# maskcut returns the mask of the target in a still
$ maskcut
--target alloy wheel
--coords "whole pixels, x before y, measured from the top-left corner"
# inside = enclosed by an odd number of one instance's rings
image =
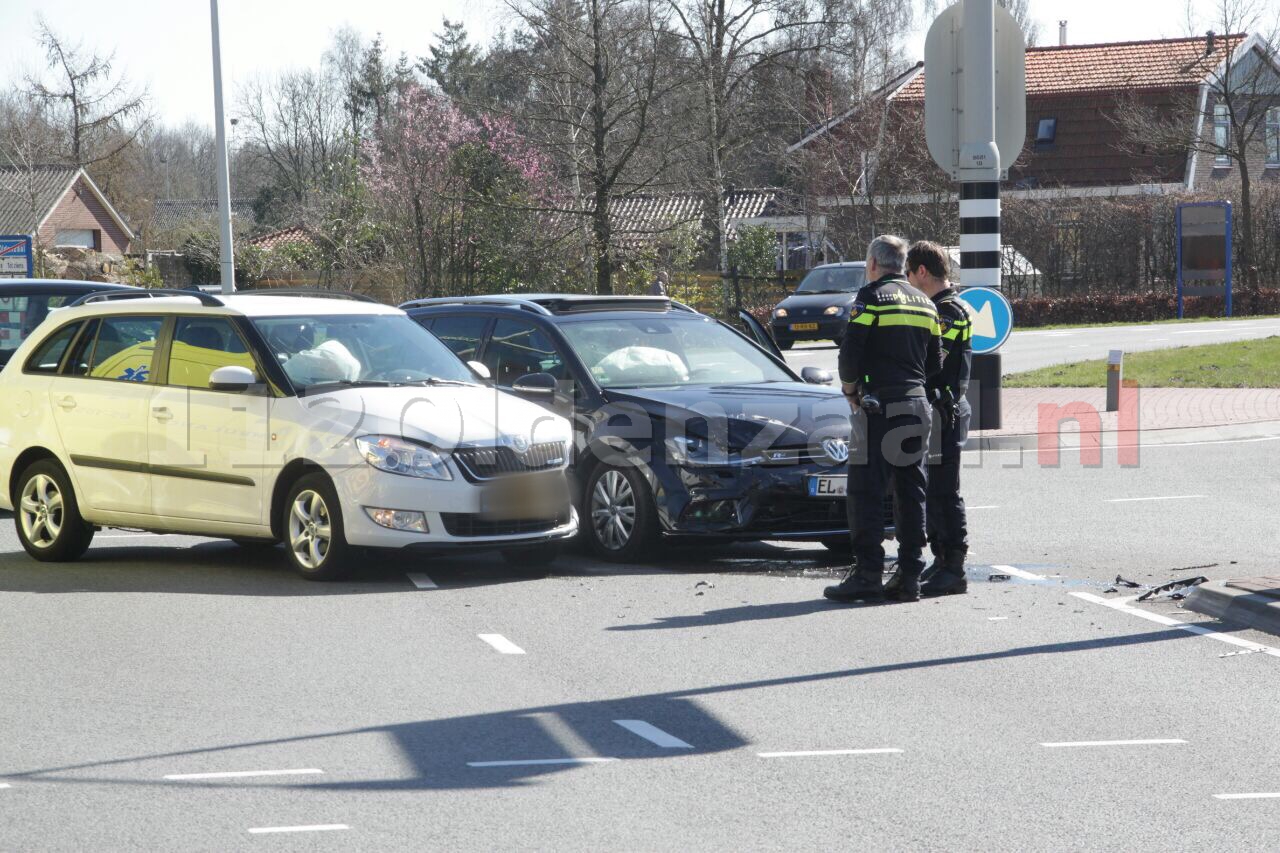
[[[21,494],[19,511],[23,532],[27,540],[36,548],[48,548],[55,544],[61,531],[64,519],[64,502],[62,494],[55,480],[47,475],[39,474],[29,480]]]
[[[623,473],[616,470],[607,470],[596,482],[591,499],[591,517],[594,531],[599,542],[608,550],[622,550],[630,540],[636,523],[636,499],[634,491]]]
[[[332,531],[329,510],[322,496],[315,491],[307,489],[299,493],[293,503],[289,521],[289,544],[300,565],[307,569],[318,569],[328,554],[332,539]]]

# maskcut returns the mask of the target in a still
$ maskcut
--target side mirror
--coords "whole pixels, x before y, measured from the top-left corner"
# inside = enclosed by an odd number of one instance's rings
[[[530,396],[547,397],[554,395],[557,389],[557,382],[551,374],[543,372],[539,372],[526,375],[516,380],[511,387],[514,392]]]
[[[813,366],[805,366],[801,372],[801,377],[804,382],[809,384],[824,385],[832,384],[833,378],[830,372],[824,369]]]
[[[210,389],[218,391],[241,392],[246,391],[258,381],[253,371],[242,366],[224,366],[214,370],[210,376],[209,385]]]
[[[476,376],[485,380],[491,380],[492,374],[486,365],[478,361],[472,360],[466,362],[467,365]]]

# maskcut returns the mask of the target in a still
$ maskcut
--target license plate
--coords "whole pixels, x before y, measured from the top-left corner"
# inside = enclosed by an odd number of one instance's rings
[[[818,323],[814,322],[808,323],[793,323],[790,327],[792,331],[816,331],[819,327]]]
[[[562,473],[550,478],[535,476],[515,476],[489,485],[482,496],[481,513],[484,517],[494,520],[520,520],[555,517],[562,512],[569,502],[567,484]]]
[[[808,493],[810,497],[845,497],[847,493],[847,476],[832,475],[834,476],[813,476],[808,478]]]

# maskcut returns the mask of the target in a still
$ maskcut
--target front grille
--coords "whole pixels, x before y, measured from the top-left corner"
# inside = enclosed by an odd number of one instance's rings
[[[508,475],[549,470],[561,467],[565,464],[565,444],[561,442],[533,443],[525,453],[519,453],[507,446],[465,447],[454,451],[454,456],[469,480],[486,480]]]
[[[441,513],[444,526],[448,534],[458,537],[486,537],[546,533],[569,522],[569,514],[565,512],[553,518],[510,520],[499,520],[487,519],[477,514]]]
[[[847,523],[846,499],[783,498],[771,499],[759,508],[749,524],[749,529],[797,533],[845,528]],[[883,503],[883,516],[885,529],[895,528],[894,507],[892,496],[886,496]]]

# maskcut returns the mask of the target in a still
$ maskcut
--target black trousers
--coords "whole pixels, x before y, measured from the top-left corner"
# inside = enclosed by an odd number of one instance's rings
[[[961,452],[967,440],[972,413],[967,401],[961,401],[954,425],[949,430],[935,423],[936,438],[931,444],[928,474],[926,512],[928,541],[933,554],[940,557],[946,549],[967,549],[967,520],[964,500],[960,494]]]
[[[858,410],[852,418],[852,441],[850,451],[847,509],[854,554],[860,566],[877,572],[882,568],[884,557],[883,539],[885,522],[884,498],[891,485],[895,496],[899,568],[906,573],[919,572],[924,566],[921,556],[926,541],[925,510],[927,482],[925,466],[932,420],[930,404],[922,397],[883,403],[884,415],[868,415]]]

